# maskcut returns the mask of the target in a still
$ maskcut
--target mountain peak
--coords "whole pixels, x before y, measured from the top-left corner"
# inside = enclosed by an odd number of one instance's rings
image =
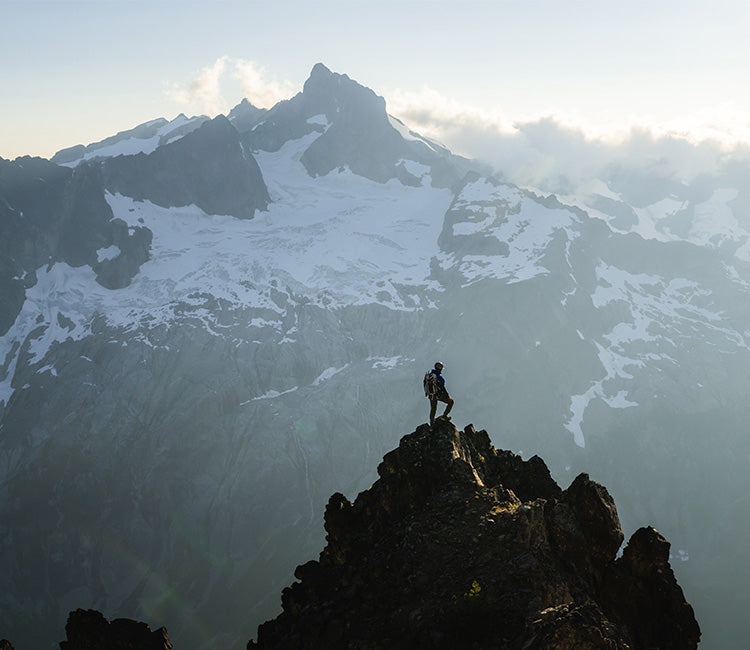
[[[318,61],[313,67],[310,76],[311,79],[321,77],[329,77],[333,74],[329,68],[322,63]]]
[[[606,489],[581,473],[565,491],[560,489],[539,456],[526,461],[511,452],[495,450],[486,431],[476,431],[471,424],[461,432],[448,421],[440,420],[431,428],[425,424],[401,439],[398,448],[386,454],[378,468],[379,479],[352,502],[339,493],[332,495],[325,512],[327,544],[318,559],[296,568],[297,582],[282,592],[283,614],[259,627],[257,644],[251,641],[247,648],[341,647],[343,640],[358,647],[433,648],[473,647],[477,648],[628,647],[696,648],[700,632],[691,606],[686,603],[663,552],[670,546],[653,528],[642,528],[633,535],[621,559],[615,558],[623,538],[614,502]]]
[[[342,111],[353,116],[362,117],[358,114],[364,110],[368,119],[380,114],[385,118],[385,100],[370,89],[361,85],[344,74],[334,73],[322,63],[317,63],[313,68],[309,77],[303,87],[303,95],[307,109],[307,113],[315,114],[322,113],[328,115],[329,121],[333,121],[334,115]]]

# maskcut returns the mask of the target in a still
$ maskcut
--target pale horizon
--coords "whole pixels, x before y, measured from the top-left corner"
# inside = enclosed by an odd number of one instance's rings
[[[48,157],[67,147],[90,144],[153,119],[226,113],[244,98],[265,108],[300,91],[313,66],[319,62],[384,96],[388,112],[419,132],[443,142],[459,154],[492,159],[495,147],[516,136],[552,124],[557,138],[564,131],[583,141],[619,146],[635,134],[709,144],[719,151],[745,150],[750,142],[750,91],[747,87],[750,57],[743,43],[750,21],[750,7],[735,1],[648,4],[639,0],[624,6],[609,2],[503,1],[384,1],[365,3],[327,0],[314,6],[298,2],[265,3],[156,1],[4,0],[9,35],[1,43],[3,91],[0,157],[11,159],[24,155]]]

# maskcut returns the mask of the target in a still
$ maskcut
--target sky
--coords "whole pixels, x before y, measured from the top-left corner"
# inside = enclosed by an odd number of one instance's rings
[[[0,157],[11,159],[24,154],[48,157],[68,146],[91,143],[155,118],[226,113],[244,97],[264,108],[299,91],[317,61],[367,86],[386,99],[388,112],[461,154],[490,159],[506,144],[553,138],[552,149],[578,143],[630,141],[635,133],[653,138],[683,138],[694,144],[707,141],[725,149],[750,143],[750,48],[745,45],[750,28],[750,4],[742,0],[581,0],[282,0],[258,2],[251,0],[0,0],[2,27],[0,53]]]

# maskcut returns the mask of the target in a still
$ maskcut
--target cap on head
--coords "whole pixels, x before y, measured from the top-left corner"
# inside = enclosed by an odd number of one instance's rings
[[[443,368],[444,367],[442,362],[439,361],[434,364],[434,368],[437,370],[442,370]]]

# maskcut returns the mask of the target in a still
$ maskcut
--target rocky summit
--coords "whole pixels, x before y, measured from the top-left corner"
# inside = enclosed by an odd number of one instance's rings
[[[651,526],[636,530],[619,556],[623,536],[614,502],[606,488],[581,473],[565,491],[553,480],[543,460],[536,455],[528,460],[493,447],[486,431],[476,431],[471,424],[462,431],[443,418],[432,427],[425,424],[401,439],[398,448],[386,454],[378,469],[379,479],[352,502],[338,492],[331,497],[325,512],[326,545],[319,559],[297,567],[296,582],[282,591],[282,614],[258,627],[257,641],[248,642],[249,648],[364,649],[396,648],[591,649],[696,649],[701,630],[669,564],[669,543]]]

